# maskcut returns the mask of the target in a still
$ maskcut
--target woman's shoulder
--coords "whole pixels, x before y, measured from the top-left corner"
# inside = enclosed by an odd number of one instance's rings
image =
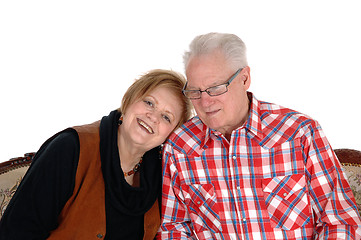
[[[69,128],[55,134],[44,142],[40,148],[38,152],[38,153],[50,148],[51,148],[53,152],[55,150],[59,150],[61,151],[69,148],[74,149],[78,146],[79,146],[79,141],[77,133],[74,129],[70,128]]]
[[[36,164],[41,163],[41,165],[54,165],[52,166],[61,165],[71,165],[72,169],[74,166],[74,162],[77,162],[79,155],[79,139],[77,133],[74,129],[69,128],[57,133],[45,141],[40,148],[36,153],[34,157],[32,165]]]

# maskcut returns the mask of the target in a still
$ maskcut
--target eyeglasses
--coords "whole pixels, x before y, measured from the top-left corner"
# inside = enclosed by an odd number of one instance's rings
[[[225,93],[228,91],[228,87],[235,77],[241,72],[243,68],[240,68],[234,73],[226,83],[210,87],[204,90],[186,90],[187,85],[188,81],[185,85],[182,91],[185,96],[190,99],[200,99],[202,94],[202,92],[206,92],[209,96],[217,96]]]

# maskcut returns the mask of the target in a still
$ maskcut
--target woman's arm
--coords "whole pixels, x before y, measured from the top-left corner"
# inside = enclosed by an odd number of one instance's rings
[[[63,207],[73,192],[76,172],[79,156],[79,142],[77,134],[75,130],[67,129],[55,135],[44,143],[36,154],[30,167],[23,179],[20,185],[10,202],[0,222],[0,239],[46,239],[51,231],[57,227],[57,219]]]

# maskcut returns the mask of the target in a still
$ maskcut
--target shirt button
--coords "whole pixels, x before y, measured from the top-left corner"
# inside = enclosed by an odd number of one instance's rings
[[[200,204],[202,203],[199,201],[197,201],[198,206]]]
[[[232,158],[235,160],[236,158],[236,156],[234,154]]]
[[[99,233],[97,234],[97,238],[103,238],[103,235]]]
[[[243,218],[242,221],[245,222],[247,221],[246,218]]]
[[[283,193],[283,196],[286,197],[287,195],[287,193]]]

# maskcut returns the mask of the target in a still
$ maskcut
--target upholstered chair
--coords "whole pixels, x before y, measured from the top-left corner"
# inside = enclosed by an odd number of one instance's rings
[[[30,165],[33,157],[35,153],[27,153],[23,157],[13,158],[7,161],[0,164],[0,218],[1,218],[12,196],[13,196],[23,177]],[[335,152],[341,163],[344,169],[353,192],[355,197],[358,209],[361,215],[361,151],[350,149],[336,149]]]

